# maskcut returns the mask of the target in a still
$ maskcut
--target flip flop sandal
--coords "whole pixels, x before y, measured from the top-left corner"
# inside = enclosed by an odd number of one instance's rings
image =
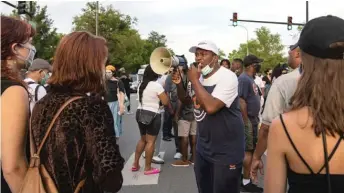
[[[138,167],[132,166],[131,170],[132,172],[136,172],[140,170],[140,166]]]
[[[151,170],[145,171],[144,170],[144,175],[148,175],[159,174],[160,172],[160,170],[156,168],[152,168]]]

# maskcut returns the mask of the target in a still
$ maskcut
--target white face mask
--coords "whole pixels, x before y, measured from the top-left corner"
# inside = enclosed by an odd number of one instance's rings
[[[210,67],[210,64],[213,62],[214,58],[213,58],[211,62],[201,69],[201,74],[204,76],[206,76],[213,71],[213,67]]]
[[[112,73],[111,72],[107,72],[105,73],[106,79],[111,79],[112,77]]]
[[[24,48],[28,49],[29,50],[29,54],[26,57],[26,58],[18,54],[17,53],[17,58],[18,58],[24,61],[26,66],[25,66],[27,70],[32,64],[34,59],[35,53],[36,55],[36,50],[34,46],[32,45],[31,45],[28,47],[27,47],[23,45],[20,45]]]

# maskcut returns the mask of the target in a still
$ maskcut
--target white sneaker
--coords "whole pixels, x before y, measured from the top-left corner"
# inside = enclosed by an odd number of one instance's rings
[[[164,160],[158,156],[153,156],[152,161],[152,163],[159,164],[164,164]]]
[[[142,157],[145,158],[145,150],[142,154]]]
[[[182,155],[182,154],[178,152],[174,155],[174,159],[181,159]]]

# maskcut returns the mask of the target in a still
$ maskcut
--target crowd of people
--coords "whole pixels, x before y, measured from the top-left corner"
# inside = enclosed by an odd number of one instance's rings
[[[225,193],[254,192],[285,193],[288,185],[288,193],[312,192],[317,193],[343,193],[344,189],[341,184],[344,180],[344,143],[344,99],[344,79],[340,78],[344,71],[344,20],[334,16],[324,16],[309,21],[304,27],[297,42],[289,48],[287,64],[280,64],[273,69],[267,69],[262,76],[260,72],[264,60],[254,55],[219,62],[219,49],[212,41],[202,41],[188,50],[196,56],[193,64],[181,63],[163,75],[156,73],[150,64],[146,67],[137,93],[138,105],[135,117],[140,135],[135,150],[135,158],[130,172],[141,172],[140,157],[146,158],[142,171],[146,175],[154,175],[162,172],[151,163],[163,164],[164,160],[159,155],[160,141],[175,141],[176,155],[172,167],[194,167],[197,185],[199,193]],[[123,184],[122,170],[125,162],[119,150],[118,140],[123,133],[122,115],[131,114],[130,101],[130,79],[124,68],[117,70],[113,65],[106,65],[108,53],[105,39],[87,32],[76,31],[64,36],[57,47],[52,65],[46,60],[35,57],[36,50],[31,39],[36,33],[32,26],[23,21],[1,15],[1,176],[1,192],[30,192],[30,169],[39,167],[44,179],[50,179],[50,186],[45,186],[65,193],[72,192],[118,192]],[[265,170],[264,190],[256,185],[259,171]],[[25,78],[21,78],[21,69],[27,69]],[[265,153],[267,161],[262,160]]]

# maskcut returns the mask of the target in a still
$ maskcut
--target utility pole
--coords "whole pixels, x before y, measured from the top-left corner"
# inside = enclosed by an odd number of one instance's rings
[[[98,19],[99,5],[99,1],[96,1],[96,36],[98,36]]]
[[[306,22],[310,21],[309,20],[309,5],[307,0],[306,2]]]
[[[33,16],[34,12],[33,5],[33,1],[30,1],[30,12]],[[30,20],[32,20],[32,16],[31,15]]]

